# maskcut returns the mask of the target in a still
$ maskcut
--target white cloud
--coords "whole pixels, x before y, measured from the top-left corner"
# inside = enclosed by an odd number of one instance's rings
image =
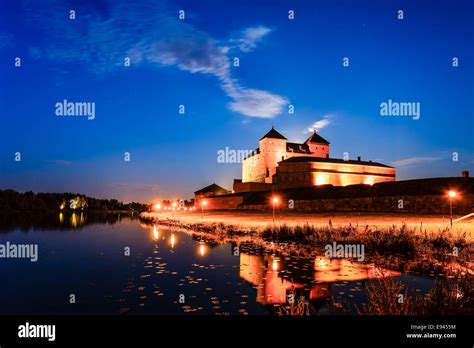
[[[263,90],[242,87],[235,81],[224,77],[222,86],[226,93],[234,100],[229,104],[229,108],[233,111],[238,112],[246,116],[264,118],[270,118],[274,117],[283,111],[283,109],[288,102],[286,98],[271,93]]]
[[[252,89],[240,89],[240,95],[233,98],[235,100],[230,103],[230,108],[231,110],[247,116],[265,118],[271,118],[281,113],[283,108],[287,103],[287,99],[280,96],[262,90]]]
[[[241,32],[241,37],[232,41],[236,42],[240,50],[244,52],[249,52],[256,48],[257,43],[258,43],[267,35],[272,31],[270,28],[263,26],[257,26],[255,27],[250,27],[246,29]]]
[[[396,161],[392,162],[391,164],[396,167],[410,166],[410,165],[422,163],[437,161],[441,159],[440,157],[411,157],[413,158],[409,158]]]
[[[311,132],[318,131],[328,126],[333,120],[333,116],[331,115],[327,115],[323,117],[323,119],[317,121],[304,132]]]
[[[39,20],[38,24],[42,29],[50,46],[44,47],[42,51],[35,48],[35,55],[55,60],[77,63],[79,61],[99,73],[107,72],[123,66],[124,57],[130,57],[132,67],[146,64],[160,66],[175,66],[181,70],[195,73],[215,75],[223,91],[233,100],[228,104],[231,110],[250,117],[274,117],[280,113],[288,102],[286,98],[267,91],[251,88],[243,87],[238,80],[232,77],[230,65],[229,50],[236,41],[224,42],[218,41],[206,33],[185,22],[180,21],[174,16],[167,16],[160,4],[144,1],[131,5],[127,2],[111,2],[106,16],[92,12],[81,19],[81,26],[64,25],[64,10],[59,7],[52,11],[38,16]],[[247,28],[241,32],[241,36],[237,41],[237,45],[242,51],[247,52],[255,48],[257,43],[272,30],[261,25]],[[70,42],[75,43],[71,48]]]

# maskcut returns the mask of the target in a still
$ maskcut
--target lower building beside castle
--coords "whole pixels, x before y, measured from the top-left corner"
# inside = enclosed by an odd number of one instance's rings
[[[259,140],[259,148],[242,162],[242,180],[234,182],[234,192],[240,192],[257,190],[263,190],[272,184],[278,189],[306,187],[325,185],[343,186],[357,184],[366,184],[370,185],[381,182],[394,181],[396,176],[395,168],[377,162],[357,160],[347,160],[330,158],[330,143],[315,132],[302,144],[290,142],[281,134],[273,128]]]

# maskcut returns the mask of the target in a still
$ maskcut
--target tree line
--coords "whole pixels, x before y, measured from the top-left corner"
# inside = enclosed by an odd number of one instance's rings
[[[12,190],[0,190],[0,212],[31,211],[47,211],[70,210],[105,211],[136,211],[140,212],[149,210],[150,205],[134,202],[128,203],[124,203],[115,199],[100,199],[89,197],[83,194],[67,193],[34,193],[30,191],[22,193]]]

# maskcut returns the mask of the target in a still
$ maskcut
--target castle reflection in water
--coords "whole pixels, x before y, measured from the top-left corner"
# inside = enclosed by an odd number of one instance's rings
[[[307,256],[302,257],[293,255],[289,256],[273,253],[261,246],[246,242],[237,247],[237,243],[231,242],[229,250],[235,257],[235,250],[239,249],[239,277],[255,289],[257,302],[265,306],[288,305],[288,295],[294,294],[295,298],[307,300],[314,305],[314,308],[321,308],[321,304],[333,297],[337,291],[332,291],[335,286],[342,287],[348,284],[363,283],[368,280],[381,278],[399,276],[399,272],[380,268],[370,263],[363,263],[350,259],[335,258],[331,259],[324,256],[311,257]],[[177,241],[179,239],[176,235],[183,232],[174,232],[169,229],[160,229],[155,226],[141,225],[145,228],[150,229],[151,238],[156,241],[164,240],[170,249],[179,247]],[[196,252],[199,257],[206,257],[209,253],[213,253],[214,248],[222,243],[211,239],[207,239],[201,234],[192,234]]]
[[[398,272],[381,269],[369,264],[364,264],[346,259],[331,259],[319,256],[309,263],[296,262],[289,258],[281,259],[271,255],[256,255],[240,253],[240,277],[255,288],[257,292],[257,301],[265,305],[283,304],[288,303],[288,296],[293,289],[298,296],[303,296],[312,302],[331,298],[331,285],[339,282],[356,282],[388,276],[398,276]]]

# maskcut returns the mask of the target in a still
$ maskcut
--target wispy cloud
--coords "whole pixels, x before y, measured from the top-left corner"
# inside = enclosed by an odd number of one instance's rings
[[[322,119],[317,121],[311,126],[306,129],[308,130],[305,130],[305,133],[310,132],[318,131],[328,126],[333,120],[333,115],[325,115]]]
[[[247,88],[240,86],[235,80],[229,79],[223,79],[222,87],[233,100],[229,105],[229,108],[233,111],[238,112],[246,116],[252,117],[271,118],[281,113],[283,107],[288,103],[287,99],[278,95],[262,90]]]
[[[250,27],[245,29],[240,33],[238,38],[231,40],[231,41],[236,43],[239,48],[242,52],[249,52],[255,49],[258,43],[273,30],[269,28],[264,26],[256,26],[254,27]]]
[[[80,18],[80,25],[64,19],[64,13],[68,13],[68,7],[58,2],[53,12],[49,6],[47,12],[37,16],[38,23],[47,37],[48,47],[35,48],[35,55],[65,62],[81,62],[97,72],[106,72],[122,67],[124,58],[130,57],[132,66],[147,64],[155,66],[174,66],[186,72],[214,75],[222,89],[232,100],[229,104],[230,110],[250,117],[271,118],[277,116],[289,102],[286,98],[264,90],[245,87],[231,74],[229,52],[236,44],[244,52],[248,52],[256,48],[257,43],[272,30],[263,26],[250,27],[242,31],[240,38],[220,41],[190,24],[178,19],[176,15],[167,15],[164,6],[151,1],[143,1],[136,3],[114,1],[110,3],[110,7],[96,12],[90,9],[86,10],[87,15]]]
[[[410,166],[411,165],[429,162],[432,162],[437,161],[441,159],[440,157],[413,157],[405,159],[404,159],[392,162],[391,164],[396,167]]]

